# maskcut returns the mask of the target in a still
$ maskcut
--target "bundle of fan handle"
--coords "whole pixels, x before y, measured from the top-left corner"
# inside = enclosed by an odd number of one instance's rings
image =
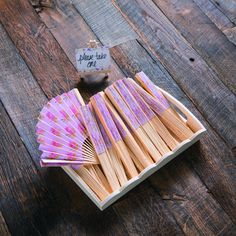
[[[40,160],[41,166],[45,167],[58,166],[71,166],[84,181],[102,201],[112,192],[123,186],[130,179],[138,175],[139,173],[150,165],[161,160],[164,155],[176,148],[178,144],[192,136],[193,132],[148,77],[142,72],[135,74],[136,83],[133,79],[127,78],[118,81],[106,88],[104,92],[99,92],[91,98],[89,103],[85,105],[83,100],[77,89],[74,89],[50,100],[44,107],[40,113],[39,120],[36,127],[37,141],[40,143],[39,148],[42,152]]]

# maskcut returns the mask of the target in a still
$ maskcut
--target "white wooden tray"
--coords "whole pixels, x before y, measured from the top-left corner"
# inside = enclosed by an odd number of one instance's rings
[[[156,163],[151,165],[143,170],[137,177],[131,179],[123,186],[118,190],[109,195],[105,200],[101,201],[76,172],[70,167],[62,167],[64,170],[74,181],[84,192],[97,206],[101,210],[103,210],[109,206],[129,191],[163,166],[189,147],[200,139],[206,130],[200,122],[186,107],[167,92],[157,87],[160,90],[170,103],[179,109],[185,117],[181,116],[186,122],[190,128],[194,131],[194,135],[189,139],[182,142],[172,151],[164,155],[161,160]]]

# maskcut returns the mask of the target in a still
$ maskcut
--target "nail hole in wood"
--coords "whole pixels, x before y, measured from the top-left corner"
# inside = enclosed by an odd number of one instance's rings
[[[189,58],[190,61],[193,62],[196,60],[193,58]]]

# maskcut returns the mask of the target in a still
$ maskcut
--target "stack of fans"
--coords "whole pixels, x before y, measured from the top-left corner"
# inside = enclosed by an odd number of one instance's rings
[[[193,132],[166,99],[163,95],[144,73],[142,72],[136,74],[135,78],[137,82],[129,78],[118,81],[106,88],[104,92],[100,92],[90,98],[90,102],[85,105],[79,92],[76,88],[49,101],[41,111],[36,129],[37,139],[40,145],[39,148],[42,152],[40,160],[41,166],[45,167],[58,166],[71,166],[76,172],[100,199],[103,200],[113,192],[117,190],[127,183],[131,178],[136,177],[139,173],[152,164],[160,161],[164,155],[176,148],[178,144],[192,136]]]

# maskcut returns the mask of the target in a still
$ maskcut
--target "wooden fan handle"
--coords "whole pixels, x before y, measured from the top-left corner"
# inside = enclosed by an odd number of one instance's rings
[[[106,96],[104,92],[101,92],[101,95],[103,98],[115,123],[122,137],[126,144],[135,155],[133,155],[131,156],[134,162],[137,163],[136,159],[141,162],[143,166],[146,167],[153,163],[150,158],[149,160],[142,151],[139,146],[134,139],[128,128],[126,126],[124,122],[121,118],[118,113],[109,100]]]

